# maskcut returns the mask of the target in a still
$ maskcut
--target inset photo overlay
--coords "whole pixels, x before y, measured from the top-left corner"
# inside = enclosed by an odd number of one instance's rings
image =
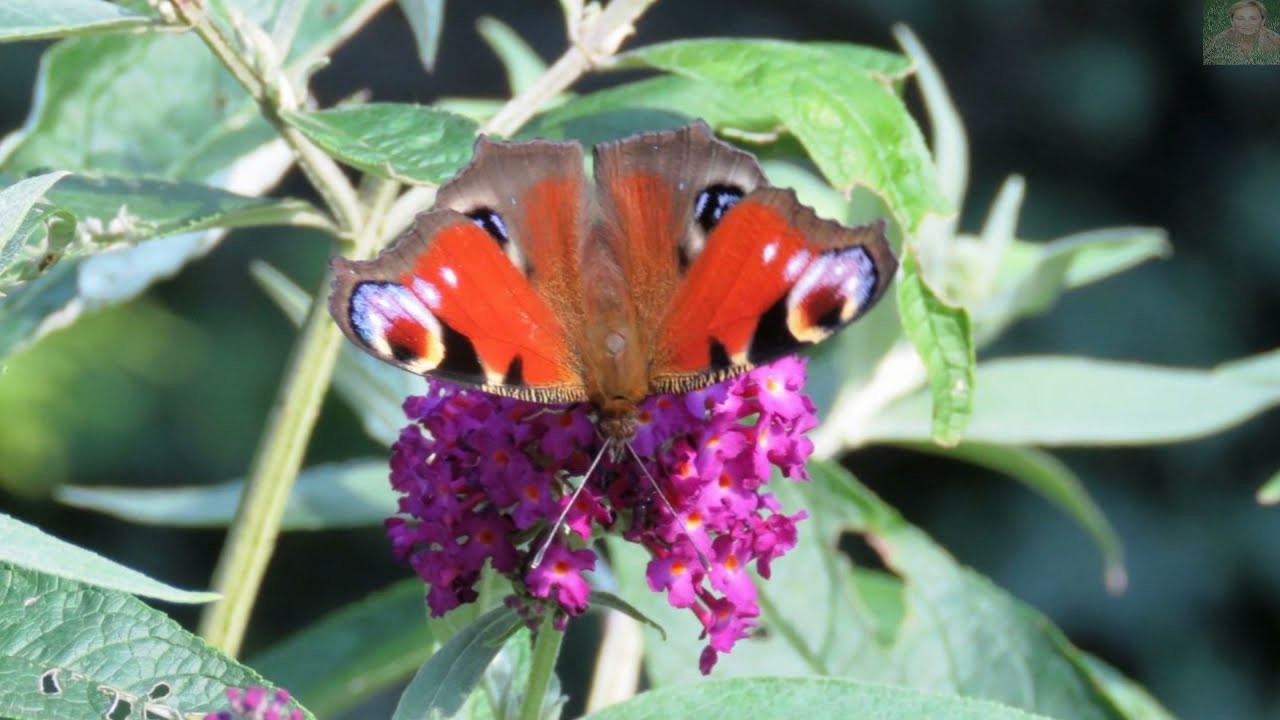
[[[1228,0],[1204,0],[1203,49],[1203,64],[1208,65],[1272,64],[1280,64],[1280,33],[1273,29],[1280,20],[1280,16],[1269,14],[1267,4],[1260,0],[1241,0],[1235,3]],[[1280,7],[1280,0],[1271,0],[1271,5]]]

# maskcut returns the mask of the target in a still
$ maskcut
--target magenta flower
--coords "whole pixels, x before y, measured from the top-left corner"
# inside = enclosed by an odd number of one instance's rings
[[[204,714],[204,720],[302,720],[304,716],[300,709],[290,707],[291,697],[287,690],[279,689],[272,691],[262,687],[250,687],[246,688],[228,688],[226,692],[228,703],[228,709]]]
[[[665,593],[670,604],[696,613],[708,642],[699,665],[708,674],[720,654],[751,633],[760,610],[750,569],[768,579],[772,562],[796,545],[796,524],[805,514],[784,515],[774,496],[761,491],[775,466],[790,479],[806,479],[805,463],[814,446],[803,434],[817,424],[812,402],[802,394],[804,361],[786,358],[712,387],[682,395],[653,395],[639,406],[639,431],[631,443],[644,468],[628,453],[619,458],[605,457],[565,515],[566,532],[553,539],[540,565],[532,568],[532,559],[574,494],[568,478],[580,478],[602,446],[586,405],[546,406],[493,396],[430,380],[427,395],[408,398],[403,407],[411,421],[392,448],[391,483],[400,493],[400,515],[386,521],[392,547],[428,583],[427,603],[435,616],[476,598],[475,586],[486,563],[512,580],[517,594],[507,601],[532,623],[544,612],[553,612],[557,627],[588,608],[589,586],[582,573],[595,568],[596,556],[589,543],[601,532],[614,532],[645,547],[652,556],[645,577],[652,590]],[[644,469],[654,478],[666,499],[659,498]]]

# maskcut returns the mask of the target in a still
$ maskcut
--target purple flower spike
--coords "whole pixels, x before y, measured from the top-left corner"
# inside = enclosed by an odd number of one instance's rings
[[[698,664],[708,674],[719,656],[752,632],[759,610],[752,572],[768,579],[772,563],[796,545],[796,524],[805,514],[783,515],[775,498],[761,491],[775,467],[791,479],[806,479],[805,464],[814,446],[803,434],[817,425],[813,403],[801,391],[805,379],[803,359],[786,358],[708,388],[683,394],[651,396],[638,406],[638,431],[630,444],[644,464],[643,470],[629,453],[606,455],[570,507],[574,486],[603,447],[587,405],[546,406],[464,390],[430,379],[427,395],[406,399],[404,409],[411,421],[392,448],[391,483],[401,494],[401,515],[385,523],[395,556],[407,561],[428,585],[427,602],[434,616],[477,598],[475,587],[486,564],[511,579],[517,593],[506,601],[531,623],[549,611],[558,627],[588,608],[589,585],[582,574],[595,568],[596,556],[589,543],[601,532],[613,532],[645,547],[652,556],[645,575],[650,588],[697,615],[708,643]],[[562,511],[568,533],[557,536],[536,568],[531,561]],[[645,471],[654,478],[665,499],[658,496]]]
[[[283,689],[270,690],[257,686],[245,688],[227,688],[227,709],[204,714],[204,720],[303,720],[303,712],[299,709],[290,707],[292,698],[288,691]]]

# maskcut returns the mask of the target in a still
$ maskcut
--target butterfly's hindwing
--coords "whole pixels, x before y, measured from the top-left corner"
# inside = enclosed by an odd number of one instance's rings
[[[883,221],[852,229],[817,217],[812,210],[800,204],[792,191],[766,187],[749,194],[731,206],[709,233],[706,246],[683,280],[663,322],[653,386],[662,391],[681,391],[703,386],[823,340],[870,308],[883,292],[896,269],[896,262],[885,241]]]

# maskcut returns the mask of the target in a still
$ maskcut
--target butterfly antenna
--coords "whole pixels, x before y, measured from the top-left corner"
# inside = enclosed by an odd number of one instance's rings
[[[587,485],[590,478],[598,465],[610,447],[612,440],[606,440],[605,444],[600,450],[584,475],[580,484],[576,489],[553,525],[547,537],[540,546],[531,563],[530,568],[535,570],[541,563],[552,542],[565,522],[567,515]]]
[[[625,446],[650,482],[656,493],[672,516],[678,523],[680,517],[669,500],[663,492],[656,480],[646,467],[638,454],[629,442],[625,442]],[[681,530],[693,548],[704,571],[710,572],[710,565],[706,557],[694,541],[687,528],[681,522]]]

